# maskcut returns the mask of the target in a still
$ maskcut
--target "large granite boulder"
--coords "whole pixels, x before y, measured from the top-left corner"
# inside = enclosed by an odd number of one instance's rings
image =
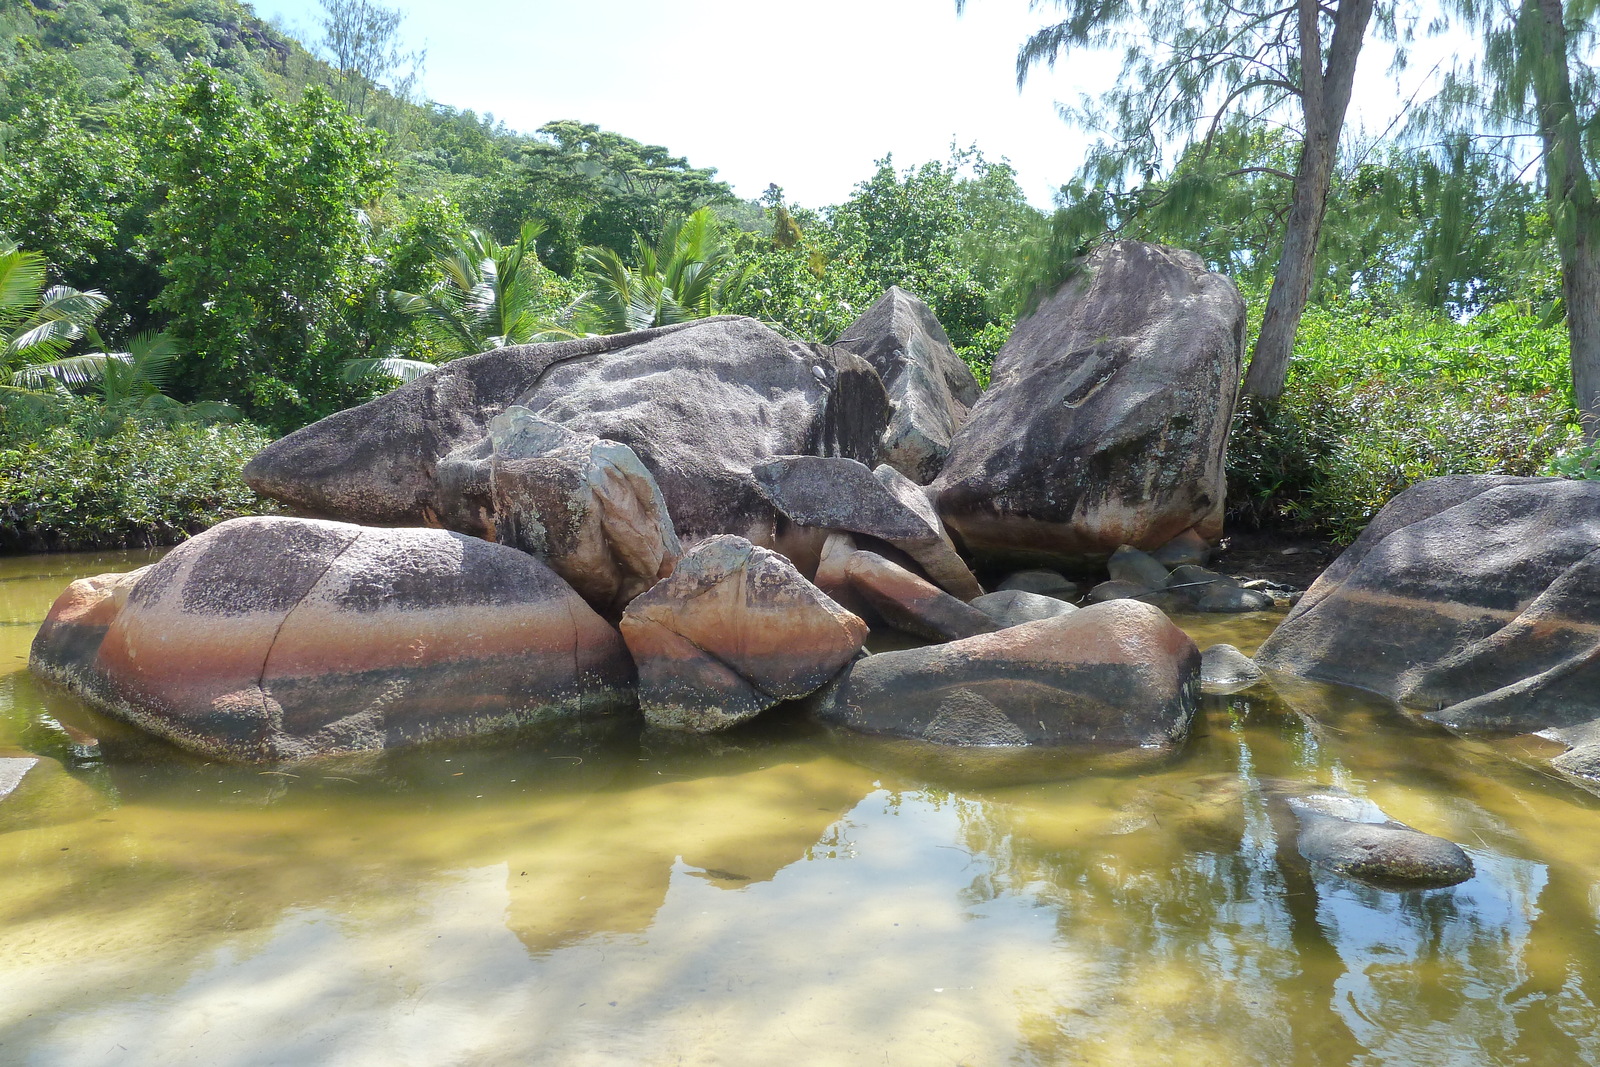
[[[751,318],[720,317],[625,334],[508,348],[456,360],[368,404],[337,413],[272,444],[246,466],[245,479],[257,491],[312,516],[383,525],[436,525],[485,537],[495,521],[486,482],[437,478],[441,459],[488,436],[491,420],[511,405],[521,405],[540,418],[630,448],[653,474],[665,497],[677,533],[687,540],[734,532],[766,546],[780,542],[776,512],[755,488],[750,469],[778,455],[840,455],[876,464],[890,410],[880,378],[866,361],[841,349],[791,342]]]
[[[981,610],[947,593],[898,564],[872,551],[856,550],[844,561],[844,575],[852,592],[868,605],[871,611],[889,625],[904,632],[933,641],[948,641],[993,631],[1000,626]]]
[[[178,547],[141,574],[95,644],[90,639],[100,620],[92,612],[68,619],[83,600],[69,588],[36,639],[29,666],[43,676],[65,684],[110,714],[203,755],[247,761],[289,759],[386,747],[554,721],[583,721],[632,708],[634,672],[620,635],[542,562],[514,549],[442,530],[378,529],[300,518],[249,518],[228,521]]]
[[[824,722],[861,733],[958,746],[1054,746],[1093,749],[1174,748],[1184,742],[1199,701],[1200,654],[1193,642],[1154,607],[1133,602],[1117,602],[1088,607],[1064,616],[1024,624],[946,644],[872,655],[855,663],[816,714]]]
[[[1193,253],[1135,241],[1117,241],[1093,252],[1069,281],[1020,324],[996,358],[990,386],[953,442],[942,472],[933,484],[939,513],[969,554],[986,562],[1080,566],[1103,561],[1123,543],[1151,551],[1192,527],[1211,540],[1220,535],[1225,493],[1224,453],[1242,357],[1245,307],[1232,281],[1209,271]]]
[[[804,526],[862,534],[882,541],[908,554],[936,585],[966,602],[982,594],[983,589],[958,552],[922,489],[886,463],[873,470],[849,458],[799,456],[780,458],[753,469],[759,490],[790,520]]]
[[[1570,727],[1600,717],[1600,483],[1496,476],[1455,476],[1427,480],[1395,498],[1317,581],[1258,651],[1257,662],[1271,669],[1365,689],[1427,713],[1427,717],[1456,728],[1524,732]]]
[[[706,733],[733,727],[784,700],[803,698],[829,681],[859,652],[867,636],[867,626],[800,575],[787,558],[727,534],[697,543],[679,562],[671,576],[631,602],[620,627],[639,670],[639,701],[649,724],[667,729]]]
[[[541,558],[593,606],[615,617],[630,600],[668,574],[683,551],[662,494],[652,475],[628,446],[577,432],[540,418],[515,405],[491,421],[488,437],[445,456],[437,470],[440,484],[481,487],[497,541]]]
[[[895,410],[885,435],[885,462],[919,484],[926,484],[939,474],[956,433],[981,395],[981,388],[966,363],[956,354],[944,329],[926,304],[898,287],[892,287],[851,325],[835,343],[867,360],[881,376]]]

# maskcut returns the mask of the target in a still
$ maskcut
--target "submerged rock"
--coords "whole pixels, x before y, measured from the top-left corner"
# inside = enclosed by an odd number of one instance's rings
[[[1276,601],[1269,593],[1245,588],[1242,583],[1230,576],[1195,565],[1182,565],[1173,570],[1168,578],[1167,590],[1182,606],[1194,611],[1206,613],[1239,613],[1268,610],[1275,606]]]
[[[1453,886],[1474,876],[1474,864],[1458,845],[1389,819],[1375,805],[1354,797],[1334,794],[1312,793],[1287,796],[1284,801],[1298,822],[1297,850],[1311,865],[1383,888],[1424,888]]]
[[[891,410],[882,383],[868,362],[841,349],[791,342],[751,318],[719,317],[631,333],[501,349],[456,360],[382,397],[328,417],[272,444],[246,466],[244,478],[256,491],[316,517],[386,525],[438,525],[484,537],[495,521],[490,502],[471,485],[441,484],[436,473],[443,458],[488,436],[491,419],[514,404],[545,420],[631,449],[656,478],[678,534],[688,540],[734,532],[766,546],[777,543],[776,513],[756,489],[750,469],[779,455],[840,455],[876,464]]]
[[[874,471],[848,458],[798,456],[783,457],[754,468],[753,473],[760,491],[791,521],[807,526],[854,533],[878,539],[902,551],[915,560],[933,582],[957,598],[967,601],[983,593],[980,585],[958,553],[923,491],[892,467],[883,464]]]
[[[907,633],[937,641],[947,641],[993,631],[998,625],[984,612],[954,597],[897,564],[873,552],[858,549],[845,561],[845,573],[851,588],[888,624]]]
[[[1600,717],[1600,482],[1489,476],[1454,476],[1424,481],[1393,500],[1324,573],[1258,651],[1258,661],[1271,669],[1365,689],[1425,712],[1429,718],[1454,728],[1530,732],[1570,726]]]
[[[953,350],[946,332],[925,303],[897,287],[892,287],[845,331],[835,344],[869,361],[882,379],[895,410],[884,436],[885,462],[918,484],[926,484],[939,474],[953,438],[982,392],[970,369]]]
[[[1194,253],[1133,241],[1118,241],[1094,251],[1061,289],[1021,322],[996,358],[991,385],[953,441],[943,470],[933,485],[940,514],[967,551],[979,560],[1073,566],[1103,561],[1122,544],[1154,550],[1191,528],[1208,541],[1220,533],[1225,494],[1224,449],[1242,357],[1245,307],[1232,281],[1209,271]]]
[[[823,722],[861,733],[961,746],[1069,746],[1095,749],[1148,748],[1171,749],[1185,741],[1198,701],[1200,653],[1191,640],[1157,609],[1136,603],[1121,602],[1084,608],[1069,615],[1021,625],[951,643],[869,656],[852,665],[831,697],[816,713]]]
[[[781,701],[802,698],[822,686],[859,652],[867,636],[867,624],[838,605],[805,578],[784,557],[731,535],[704,540],[680,560],[672,575],[632,602],[623,617],[621,629],[639,670],[639,702],[650,725],[675,730],[711,733],[744,722]]]
[[[1211,646],[1203,650],[1201,658],[1201,679],[1203,692],[1212,695],[1227,695],[1250,687],[1263,678],[1265,673],[1252,660],[1233,645],[1224,643]]]
[[[88,817],[108,806],[107,799],[94,789],[73,777],[57,760],[16,750],[0,749],[0,833],[71,822]]]
[[[634,672],[619,634],[543,563],[515,549],[440,530],[367,528],[325,521],[271,517],[228,520],[175,549],[140,577],[94,651],[63,639],[71,630],[47,624],[35,642],[30,665],[37,673],[67,685],[113,716],[196,752],[233,760],[277,760],[383,748],[438,738],[471,735],[556,719],[586,719],[632,708]],[[73,603],[70,589],[52,610],[52,621],[64,618]]]

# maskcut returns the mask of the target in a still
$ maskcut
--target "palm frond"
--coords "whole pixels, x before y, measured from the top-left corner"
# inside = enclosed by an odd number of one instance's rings
[[[437,365],[425,361],[391,356],[348,360],[340,364],[341,377],[348,383],[359,383],[375,378],[386,377],[396,379],[403,383],[409,383],[437,369]]]

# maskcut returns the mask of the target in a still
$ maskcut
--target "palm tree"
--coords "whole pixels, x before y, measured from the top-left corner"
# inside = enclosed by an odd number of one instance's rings
[[[27,364],[13,373],[12,384],[33,390],[53,386],[71,390],[93,387],[105,415],[119,421],[125,416],[136,414],[168,421],[237,419],[240,411],[232,405],[212,401],[185,404],[166,395],[180,351],[168,334],[148,332],[134,337],[127,352],[108,352],[92,325],[84,331],[102,350]]]
[[[45,257],[40,253],[21,251],[15,243],[0,242],[0,372],[13,371],[17,368],[62,357],[74,343],[84,337],[108,302],[98,291],[81,291],[65,286],[47,286]]]
[[[492,236],[475,229],[451,236],[434,254],[434,263],[444,277],[423,293],[391,292],[389,297],[400,311],[416,319],[422,332],[440,354],[440,362],[501,347],[574,336],[556,324],[562,313],[552,311],[548,291],[551,273],[538,262],[535,242],[545,228],[543,222],[526,222],[515,241],[501,246]],[[342,367],[345,379],[354,382],[377,375],[410,381],[436,368],[437,362],[390,356],[347,361]]]
[[[593,247],[584,250],[586,273],[595,290],[578,305],[578,321],[593,333],[617,333],[670,324],[718,314],[746,283],[750,270],[734,271],[730,252],[724,245],[721,225],[710,208],[701,208],[686,218],[669,225],[654,248],[635,233],[636,266],[630,268],[613,249]]]

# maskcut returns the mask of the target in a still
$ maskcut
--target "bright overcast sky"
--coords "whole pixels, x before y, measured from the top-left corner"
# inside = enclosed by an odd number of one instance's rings
[[[488,113],[525,133],[554,118],[579,120],[666,147],[698,166],[713,166],[741,197],[755,197],[776,181],[792,200],[814,208],[844,200],[877,159],[891,152],[898,167],[946,157],[952,140],[1012,162],[1030,199],[1042,207],[1078,167],[1088,139],[1057,116],[1056,103],[1109,84],[1116,68],[1104,57],[1077,58],[1053,71],[1037,70],[1019,95],[1013,70],[1018,45],[1052,10],[1029,13],[1027,0],[970,0],[959,18],[952,0],[675,0],[389,0],[407,14],[401,31],[410,46],[427,46],[423,92],[446,105]],[[254,8],[303,40],[317,38],[317,0],[258,0]],[[1384,58],[1373,53],[1362,60],[1368,111],[1392,106],[1399,93],[1383,74]]]

